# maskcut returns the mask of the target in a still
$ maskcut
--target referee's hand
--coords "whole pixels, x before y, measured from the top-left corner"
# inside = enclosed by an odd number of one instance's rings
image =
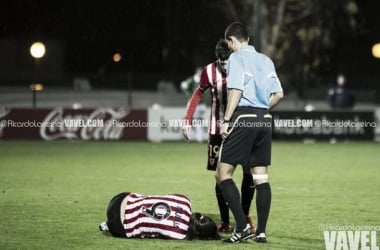
[[[228,129],[229,129],[229,124],[228,122],[224,122],[221,127],[220,132],[220,134],[223,140],[227,138],[229,136],[230,132]]]

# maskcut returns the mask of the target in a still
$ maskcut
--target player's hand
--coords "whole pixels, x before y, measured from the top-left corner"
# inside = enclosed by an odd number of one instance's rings
[[[190,140],[191,136],[191,127],[192,129],[191,125],[184,125],[182,128],[182,132],[184,137],[185,137],[186,140]]]
[[[227,122],[223,122],[223,123],[220,129],[220,134],[223,140],[227,138],[228,137],[230,133],[229,128],[229,123]]]

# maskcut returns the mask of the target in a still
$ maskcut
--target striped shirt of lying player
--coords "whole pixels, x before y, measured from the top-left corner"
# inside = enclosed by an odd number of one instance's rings
[[[216,240],[220,239],[216,225],[213,220],[209,217],[196,212],[192,213],[190,200],[186,197],[180,194],[162,195],[144,195],[128,192],[123,192],[113,197],[109,203],[107,210],[107,222],[102,222],[99,226],[99,230],[107,234],[110,234],[115,237],[128,238],[158,238],[163,239],[186,240]]]

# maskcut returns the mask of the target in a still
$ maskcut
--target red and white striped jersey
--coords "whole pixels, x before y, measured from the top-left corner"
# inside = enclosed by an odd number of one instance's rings
[[[204,67],[202,72],[200,81],[198,89],[195,90],[193,95],[189,101],[187,106],[185,118],[185,123],[192,119],[193,115],[198,104],[204,92],[208,89],[210,89],[211,101],[211,108],[209,126],[209,134],[215,135],[219,135],[220,125],[220,121],[223,117],[226,105],[227,99],[226,74],[219,71],[217,61]]]
[[[156,238],[179,239],[185,239],[188,230],[190,218],[192,213],[190,200],[186,197],[178,194],[166,195],[154,195],[148,196],[135,193],[130,193],[127,198],[127,200],[123,224],[125,232],[127,238]]]

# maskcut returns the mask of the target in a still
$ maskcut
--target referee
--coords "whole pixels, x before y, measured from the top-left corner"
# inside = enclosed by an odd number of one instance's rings
[[[257,242],[266,243],[265,231],[271,203],[271,190],[268,180],[268,167],[271,162],[272,120],[268,111],[275,107],[283,97],[283,91],[272,60],[266,56],[257,52],[253,46],[248,45],[248,33],[244,25],[235,21],[225,29],[225,38],[230,49],[234,52],[228,60],[227,73],[227,82],[228,94],[227,105],[220,133],[224,140],[221,147],[216,175],[222,194],[233,214],[236,222],[236,228],[231,237],[224,242],[235,243],[254,237]],[[254,236],[249,226],[240,203],[240,194],[232,178],[235,169],[238,164],[250,167],[253,180],[256,186],[257,193],[256,200],[258,227]]]

